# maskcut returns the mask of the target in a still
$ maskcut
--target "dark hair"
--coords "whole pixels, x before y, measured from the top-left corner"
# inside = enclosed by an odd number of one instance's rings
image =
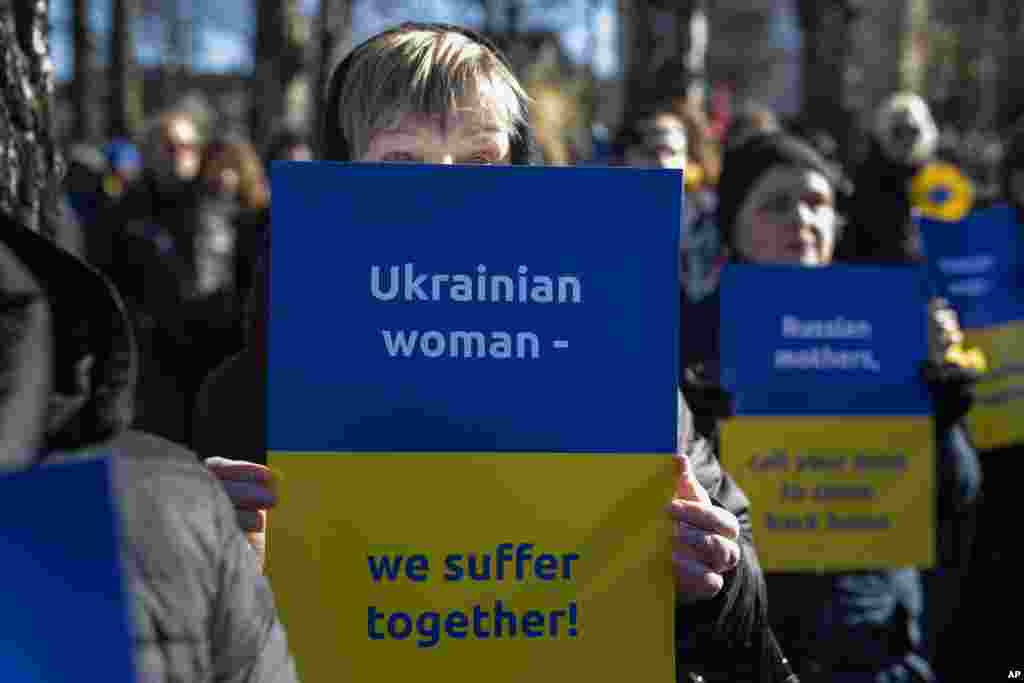
[[[852,185],[835,165],[829,163],[809,144],[795,136],[779,132],[754,134],[735,146],[727,148],[724,159],[723,171],[718,186],[718,225],[723,245],[735,247],[736,222],[742,205],[751,189],[764,172],[775,166],[792,166],[811,169],[820,173],[828,180],[838,198],[852,193]]]
[[[659,100],[638,103],[630,106],[624,115],[623,120],[612,142],[612,154],[621,160],[629,147],[643,143],[645,138],[642,125],[658,115],[670,115],[675,117],[683,123],[683,118],[670,101],[664,100]]]

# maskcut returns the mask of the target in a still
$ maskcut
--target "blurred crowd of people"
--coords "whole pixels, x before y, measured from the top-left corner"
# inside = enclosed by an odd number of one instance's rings
[[[219,456],[262,463],[262,349],[266,311],[265,271],[270,235],[268,164],[276,160],[353,159],[348,145],[316,151],[303,131],[283,131],[272,140],[250,141],[241,133],[204,131],[186,111],[171,110],[157,115],[142,140],[112,140],[100,149],[79,143],[68,147],[62,246],[107,276],[124,301],[139,353],[139,376],[132,427],[194,450],[203,459]],[[790,127],[767,109],[751,107],[719,131],[700,108],[669,97],[631,103],[603,158],[586,163],[683,169],[686,203],[682,227],[680,307],[688,332],[681,341],[681,388],[702,444],[716,449],[718,421],[730,414],[730,398],[717,377],[718,277],[729,262],[788,263],[820,268],[834,263],[913,264],[924,259],[911,215],[910,180],[926,165],[940,158],[960,165],[977,183],[979,201],[1004,201],[1024,211],[1024,130],[1003,141],[954,140],[934,121],[925,100],[912,93],[896,93],[879,107],[867,157],[854,163],[838,158],[834,141],[819,129]],[[936,301],[932,330],[934,351],[925,377],[936,405],[939,567],[931,571],[903,569],[823,575],[767,574],[767,618],[801,680],[888,683],[960,679],[958,661],[969,644],[982,652],[1010,653],[1007,634],[975,632],[993,601],[983,584],[997,579],[1008,556],[1009,480],[1005,470],[1021,448],[977,453],[964,420],[975,376],[946,361],[946,351],[959,340],[954,311]],[[510,163],[526,163],[529,150],[510,149]],[[542,149],[536,158],[561,159],[566,155]],[[751,615],[764,597],[751,594]],[[741,570],[754,555],[744,546]],[[750,564],[752,586],[761,570]],[[224,384],[241,387],[221,395]]]
[[[666,99],[631,108],[612,147],[611,160],[625,165],[685,169],[687,204],[681,234],[681,388],[694,413],[697,430],[717,441],[718,422],[731,414],[731,397],[718,383],[718,329],[720,316],[744,314],[720,308],[718,280],[724,263],[782,263],[818,267],[834,264],[913,265],[926,261],[920,234],[912,217],[917,201],[911,184],[928,165],[941,162],[954,165],[972,189],[973,209],[1003,202],[1015,207],[1020,225],[1024,225],[1024,127],[1002,140],[986,136],[943,136],[924,98],[902,91],[887,98],[877,110],[866,156],[851,162],[840,161],[833,138],[807,124],[788,126],[770,110],[752,105],[716,138],[705,113],[679,100]],[[980,582],[997,575],[1005,562],[1018,554],[1003,541],[1011,506],[1008,478],[1021,446],[977,452],[964,417],[972,404],[977,372],[951,360],[950,350],[964,339],[955,312],[944,299],[932,299],[929,334],[930,356],[923,373],[934,402],[937,463],[937,567],[923,572],[911,568],[827,574],[766,572],[769,620],[801,680],[870,682],[961,680],[972,667],[1011,646],[1003,634],[976,631],[991,603]],[[964,651],[971,651],[971,665],[964,661]]]
[[[274,160],[311,160],[311,143],[301,131],[284,130],[267,143],[262,154],[242,133],[228,132],[205,135],[195,118],[185,111],[167,111],[156,117],[143,141],[113,140],[100,149],[79,143],[69,148],[66,186],[70,215],[63,232],[69,249],[106,274],[122,294],[132,315],[140,351],[140,380],[136,403],[136,427],[183,444],[193,444],[193,412],[200,386],[208,372],[243,347],[246,304],[269,237],[269,163]]]

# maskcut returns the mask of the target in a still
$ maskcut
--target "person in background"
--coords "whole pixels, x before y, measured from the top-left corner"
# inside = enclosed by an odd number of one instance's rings
[[[109,458],[113,501],[119,516],[118,538],[131,618],[137,680],[157,683],[235,681],[242,683],[293,683],[298,678],[269,584],[259,572],[256,556],[237,527],[233,508],[218,481],[187,450],[158,437],[130,430],[136,362],[131,325],[116,290],[99,272],[74,255],[0,213],[0,353],[3,380],[0,392],[0,468],[7,472],[31,469],[44,476],[51,465],[86,460],[105,455]],[[24,514],[68,516],[68,534],[74,534],[74,510],[62,510],[57,500]],[[80,662],[86,680],[90,663]]]
[[[93,152],[88,156],[95,159],[87,169],[72,161],[65,181],[71,203],[82,226],[83,237],[81,254],[91,263],[101,267],[112,262],[113,230],[108,219],[113,209],[136,180],[141,169],[141,158],[135,145],[125,140],[119,139],[104,145],[102,157],[96,158]]]
[[[234,285],[237,290],[239,302],[244,303],[254,280],[254,272],[264,244],[269,238],[270,204],[270,186],[264,167],[252,144],[241,136],[227,136],[211,141],[205,151],[200,173],[200,193],[204,203],[219,207],[230,221],[236,236],[233,262]],[[281,148],[281,153],[298,156],[294,160],[301,160],[301,147]]]
[[[910,182],[917,173],[935,158],[939,135],[938,129],[927,103],[917,93],[899,92],[887,98],[878,108],[868,156],[854,171],[855,190],[847,206],[841,207],[848,216],[849,223],[836,250],[837,261],[883,264],[902,264],[920,262],[922,258],[920,238],[911,219]]]
[[[803,682],[892,683],[933,680],[933,673],[923,654],[924,598],[920,572],[910,568],[833,574],[767,573],[770,620]],[[796,137],[777,132],[754,135],[726,152],[719,188],[719,223],[731,263],[797,264],[806,267],[825,267],[832,264],[842,225],[836,206],[851,190],[848,181],[809,145]],[[980,481],[973,452],[958,423],[971,404],[960,376],[944,374],[953,369],[932,359],[921,358],[936,411],[939,561],[955,569],[962,560],[959,541],[964,515],[978,500]],[[719,291],[697,303],[681,297],[681,320],[686,320],[688,333],[681,338],[682,391],[694,410],[697,429],[716,435],[718,421],[732,414],[732,397],[720,387],[718,334],[720,317],[737,313],[720,310]],[[946,347],[954,341],[947,328],[946,319],[937,308],[928,331],[934,347]]]
[[[776,132],[784,130],[782,124],[774,110],[755,101],[749,101],[744,104],[730,121],[725,131],[721,144],[723,149],[728,149],[742,144],[747,138],[760,133]]]
[[[715,288],[724,260],[719,238],[716,220],[717,206],[717,185],[721,171],[721,150],[717,141],[712,137],[710,125],[703,111],[692,106],[683,106],[681,116],[687,131],[688,155],[686,168],[687,210],[687,227],[685,233],[688,243],[683,252],[689,256],[684,265],[684,283],[686,295],[696,300],[708,295]]]
[[[135,144],[123,138],[113,140],[106,145],[105,152],[108,165],[106,174],[103,181],[104,194],[109,202],[116,202],[129,190],[138,179],[142,170],[142,160],[140,152]]]
[[[680,230],[680,259],[684,293],[697,301],[714,289],[722,263],[717,230],[714,220],[716,198],[713,185],[719,169],[715,146],[706,136],[691,140],[690,130],[703,134],[706,129],[696,115],[684,116],[673,102],[665,101],[653,105],[635,106],[628,110],[613,146],[615,156],[622,165],[633,167],[672,168],[683,170],[685,182],[685,209]]]
[[[199,170],[203,141],[193,116],[181,111],[166,111],[150,124],[143,148],[144,167],[139,178],[101,220],[104,238],[110,239],[105,258],[94,263],[109,276],[123,297],[134,324],[140,354],[140,371],[137,395],[136,427],[184,444],[188,435],[190,366],[188,359],[192,344],[188,336],[186,303],[194,294],[195,241],[197,196],[195,179]]]
[[[244,137],[228,134],[215,137],[204,145],[196,182],[196,201],[190,260],[180,271],[189,283],[184,306],[186,336],[194,344],[190,367],[191,376],[186,387],[190,401],[189,410],[194,410],[193,401],[205,376],[224,360],[240,350],[243,344],[244,306],[253,282],[255,265],[260,250],[268,238],[270,194],[263,164],[253,146]]]
[[[377,35],[355,48],[331,75],[318,144],[318,159],[349,162],[529,164],[537,159],[530,122],[529,103],[507,60],[489,40],[471,31],[451,25],[408,23]],[[751,537],[748,502],[707,445],[689,429],[689,409],[680,400],[680,476],[676,498],[668,503],[679,533],[673,540],[677,591],[680,680],[691,680],[690,673],[700,673],[709,681],[781,681],[772,669],[777,654],[763,638],[763,583]],[[260,461],[266,447],[254,438],[251,452],[236,448],[224,425],[245,422],[254,435],[262,436],[259,405],[265,375],[234,371],[247,362],[265,371],[261,359],[245,361],[263,353],[264,342],[251,338],[247,349],[214,375],[205,387],[207,410],[202,419],[208,430],[220,429],[222,436],[206,442],[203,454]],[[254,496],[235,495],[237,508],[255,507]],[[221,477],[228,480],[232,464],[220,462]],[[264,308],[253,319],[265,322],[267,312]],[[489,131],[482,136],[474,130],[481,123]]]
[[[94,225],[105,205],[102,187],[102,180],[107,170],[107,163],[101,151],[93,145],[84,143],[77,143],[68,147],[66,156],[67,170],[63,180],[65,199],[73,217],[73,224],[79,226],[80,235],[69,242],[62,240],[62,245],[79,255],[89,256],[91,244],[90,237],[95,232]]]
[[[948,399],[936,405],[940,487],[960,493],[939,497],[939,568],[923,573],[925,619],[922,623],[927,651],[941,677],[951,664],[939,644],[957,629],[954,619],[968,575],[972,545],[978,525],[977,517],[982,475],[980,461],[963,418],[972,400],[972,388],[978,373],[945,359],[953,340],[962,338],[954,312],[947,301],[935,299],[931,303],[933,339],[940,337],[948,341],[932,347],[932,366],[928,371],[933,386],[942,386]],[[922,240],[912,215],[911,180],[926,166],[938,160],[940,131],[924,98],[913,92],[896,92],[884,100],[877,110],[868,158],[855,170],[855,190],[844,209],[851,219],[836,249],[836,261],[877,265],[903,265],[924,263]]]

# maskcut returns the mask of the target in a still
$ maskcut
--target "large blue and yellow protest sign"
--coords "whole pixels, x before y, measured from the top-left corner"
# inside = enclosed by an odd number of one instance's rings
[[[678,253],[681,178],[674,172],[618,169],[487,168],[315,163],[277,165],[272,173],[274,194],[268,389],[269,463],[282,474],[281,503],[271,516],[269,571],[304,680],[537,680],[636,677],[667,681],[674,677],[670,525],[663,508],[672,492],[676,420]]]
[[[68,683],[85,679],[127,683],[135,681],[130,616],[121,569],[116,510],[111,497],[109,463],[100,458],[78,463],[54,465],[0,478],[0,550],[6,587],[0,594],[0,680],[12,683]]]
[[[722,422],[721,452],[726,467],[751,499],[754,531],[763,567],[778,571],[834,571],[903,566],[932,566],[935,555],[935,487],[933,429],[927,390],[919,377],[919,366],[927,356],[925,280],[917,269],[840,266],[818,269],[797,267],[744,265],[727,267],[723,274],[721,296],[721,371],[723,384],[734,393],[736,416]]]
[[[948,299],[957,312],[965,334],[965,344],[979,348],[988,360],[988,370],[976,388],[976,399],[968,419],[975,445],[984,449],[1024,442],[1024,254],[1021,239],[1021,226],[1017,223],[1015,210],[1006,204],[975,210],[954,223],[921,216],[918,220],[928,260],[928,271],[936,293]]]

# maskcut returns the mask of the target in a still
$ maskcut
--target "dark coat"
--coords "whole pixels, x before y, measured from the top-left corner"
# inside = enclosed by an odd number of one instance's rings
[[[837,208],[850,219],[836,248],[835,261],[886,264],[918,263],[922,257],[920,236],[911,218],[910,182],[924,164],[909,165],[891,161],[885,156],[879,143],[873,139],[868,157],[856,170],[853,179],[854,191],[848,202],[842,204]]]
[[[725,575],[725,588],[711,600],[678,607],[676,617],[677,664],[680,668],[677,678],[682,681],[685,673],[697,673],[710,683],[730,681],[778,682],[776,654],[767,631],[766,588],[753,540],[750,504],[745,494],[722,467],[709,441],[690,429],[690,435],[683,446],[698,480],[707,491],[715,506],[730,510],[740,522],[741,561],[735,570]]]
[[[184,444],[189,441],[191,413],[201,381],[215,366],[242,347],[242,288],[251,282],[249,259],[242,256],[242,250],[252,250],[251,239],[238,239],[243,214],[230,202],[206,201],[188,185],[172,196],[160,192],[153,178],[145,177],[109,216],[106,227],[111,233],[110,262],[102,265],[124,297],[132,318],[140,352],[140,376],[135,427]],[[233,245],[226,257],[232,262],[225,266],[224,284],[213,291],[204,291],[200,284],[205,245],[213,242],[205,236],[222,231]]]

